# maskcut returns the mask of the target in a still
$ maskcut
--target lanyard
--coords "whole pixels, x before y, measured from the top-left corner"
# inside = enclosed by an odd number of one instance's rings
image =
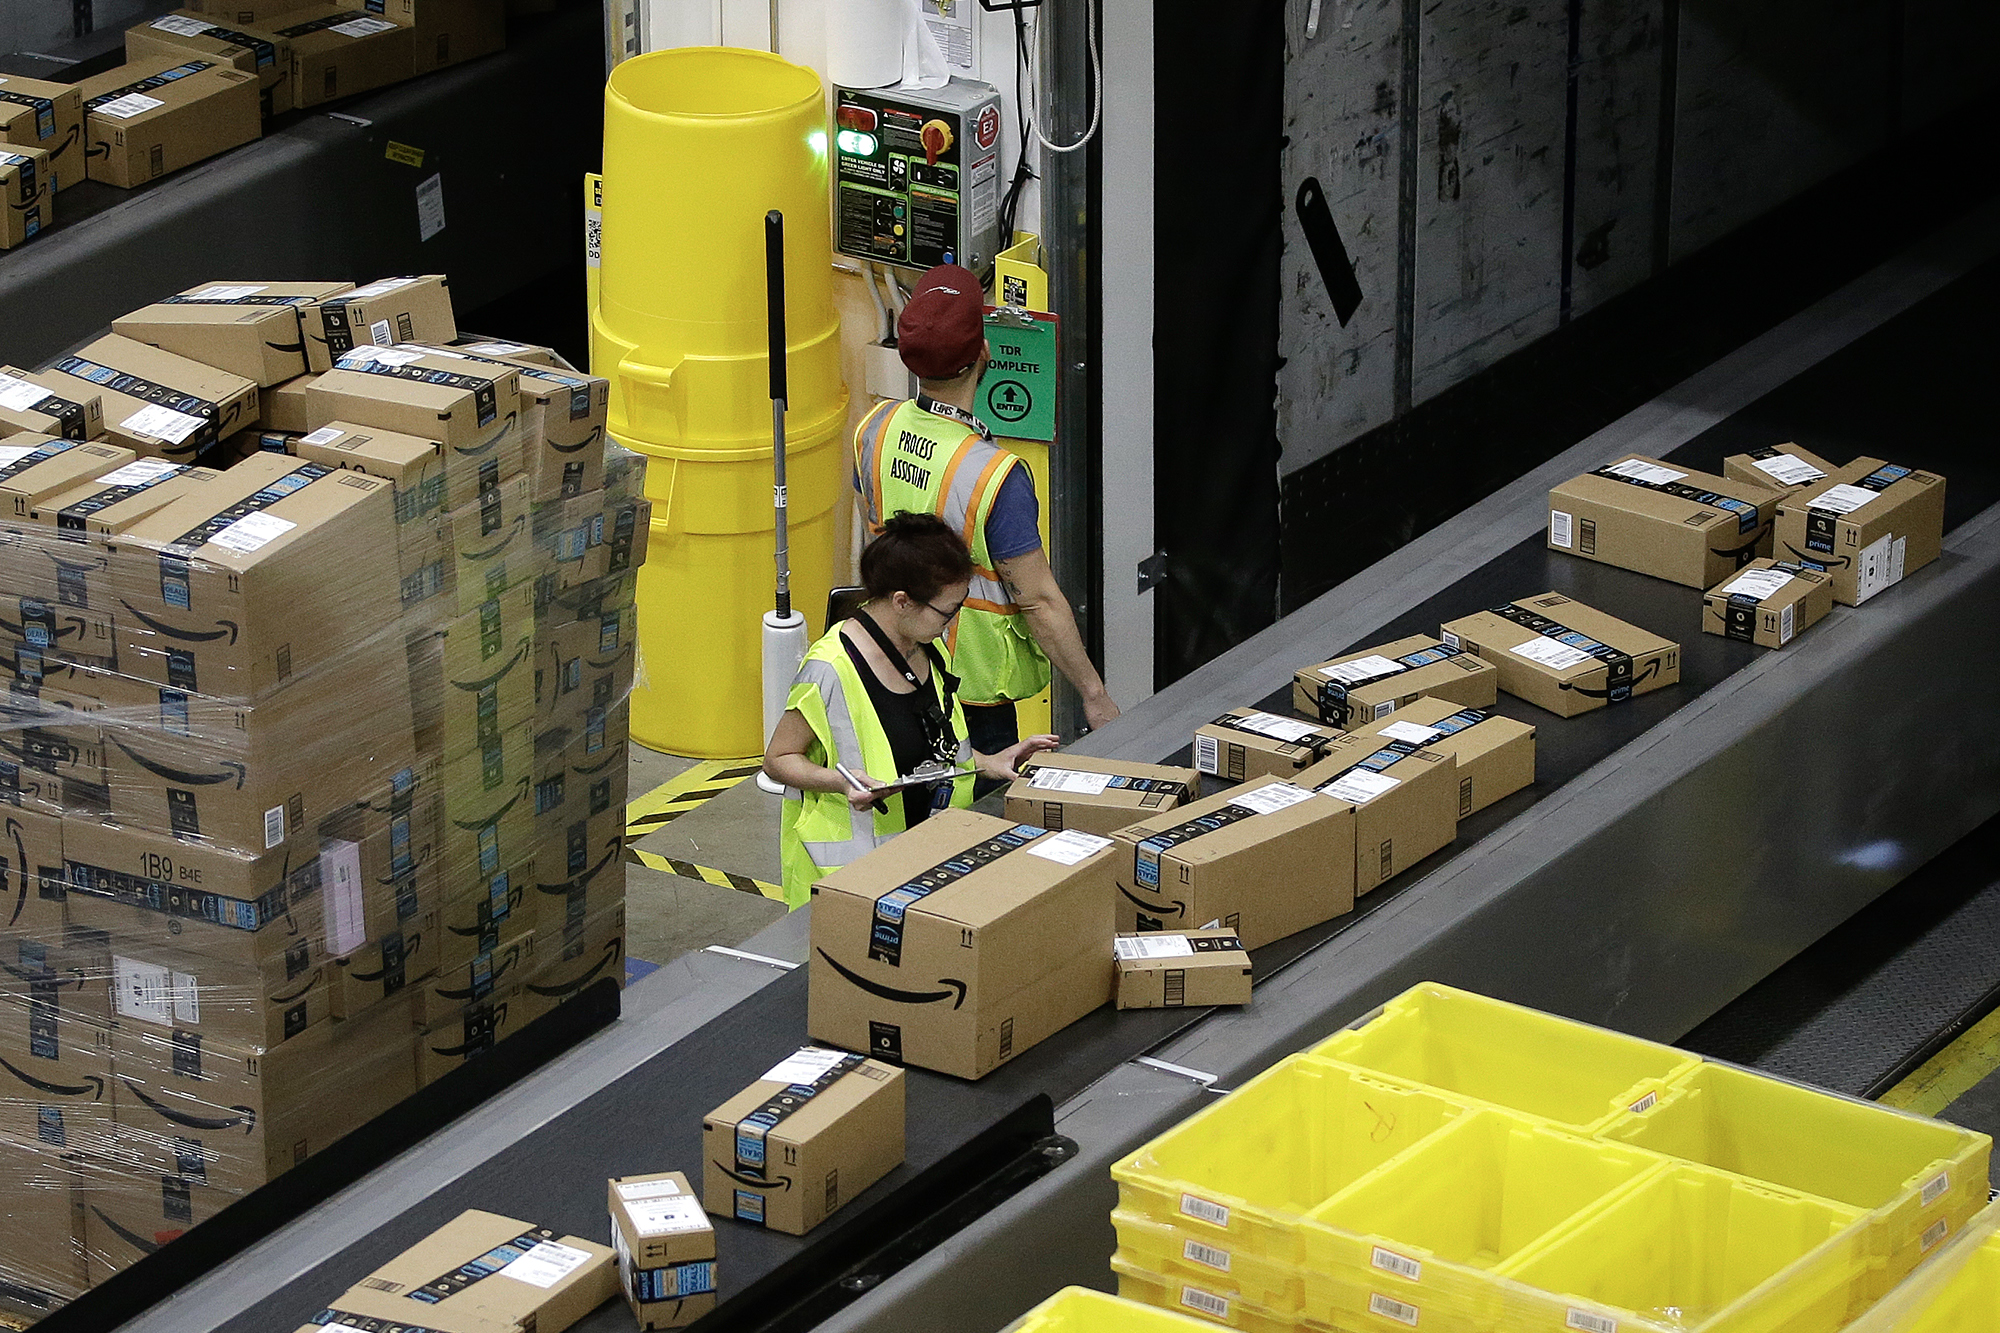
[[[973,414],[951,404],[941,402],[920,391],[915,401],[920,410],[959,423],[978,433],[983,440],[991,441],[993,437],[989,427]]]
[[[923,648],[942,686],[943,702],[940,706],[937,688],[930,682],[920,681],[903,654],[867,611],[863,609],[854,617],[872,637],[884,655],[897,669],[918,694],[921,717],[935,756],[943,762],[956,757],[958,740],[951,727],[946,711],[960,681],[945,669],[941,657],[932,645],[926,643]]]

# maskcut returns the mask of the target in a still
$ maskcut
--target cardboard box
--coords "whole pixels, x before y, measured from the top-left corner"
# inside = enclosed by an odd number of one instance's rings
[[[498,873],[532,860],[534,848],[534,740],[531,727],[524,725],[503,733],[498,745],[471,750],[457,757],[431,760],[442,807],[443,872],[447,885],[485,885]]]
[[[429,540],[436,540],[435,519],[449,507],[450,489],[443,445],[433,440],[354,423],[336,421],[290,440],[290,451],[301,458],[388,479],[394,484],[399,547],[407,541],[415,525],[428,520],[423,530]],[[470,469],[459,481],[468,496],[476,492],[476,471]]]
[[[518,993],[523,1021],[532,1021],[606,982],[621,988],[625,985],[625,907],[622,891],[622,863],[613,863],[619,867],[619,892],[611,904],[563,930],[546,927],[548,947],[523,981]]]
[[[192,1177],[161,1173],[139,1178],[122,1163],[103,1164],[79,1161],[72,1164],[80,1180],[82,1236],[89,1285],[97,1286],[165,1246],[234,1201],[237,1195]]]
[[[184,11],[207,16],[217,21],[241,27],[260,27],[268,30],[277,26],[277,20],[313,7],[313,0],[188,0]]]
[[[506,46],[506,8],[502,0],[371,0],[370,6],[412,30],[413,68],[418,75],[499,51]]]
[[[804,1046],[762,1076],[703,1118],[704,1203],[709,1212],[793,1235],[804,1235],[904,1161],[905,1088],[903,1070],[845,1051]]]
[[[506,358],[522,366],[521,389],[524,400],[535,404],[542,413],[542,448],[529,462],[536,501],[573,498],[599,490],[604,486],[609,383],[603,378],[527,364],[521,355]],[[463,350],[477,352],[480,343]]]
[[[119,667],[137,680],[228,698],[250,698],[323,665],[342,667],[357,647],[393,625],[400,614],[392,486],[388,481],[279,455],[259,455],[127,529],[113,558],[112,576],[124,593]]]
[[[0,1138],[35,1144],[45,1153],[84,1152],[103,1154],[111,1148],[115,1135],[110,1037],[108,1028],[62,1012],[55,1003],[0,1004]],[[57,988],[62,978],[47,972],[46,990]]]
[[[1442,626],[1444,640],[1495,665],[1501,689],[1561,716],[1574,716],[1677,683],[1681,672],[1677,644],[1551,591],[1457,619]]]
[[[1454,755],[1421,741],[1398,740],[1396,733],[1374,734],[1363,732],[1344,736],[1329,747],[1326,757],[1297,777],[1297,784],[1347,802],[1355,808],[1356,871],[1354,888],[1357,896],[1370,891],[1455,840],[1459,805],[1459,788]]]
[[[357,9],[338,4],[312,4],[285,15],[274,31],[291,44],[293,55],[291,102],[295,109],[306,109],[398,82],[411,76],[413,44],[410,30]]]
[[[1943,476],[1864,457],[1831,472],[1826,479],[1787,495],[1779,506],[1774,555],[1825,571],[1832,575],[1833,601],[1855,607],[1938,558],[1941,551],[1946,485]]]
[[[1317,761],[1327,744],[1342,733],[1338,729],[1279,716],[1250,708],[1237,708],[1196,729],[1192,746],[1197,770],[1233,783],[1264,776],[1290,777]]]
[[[446,276],[436,274],[385,278],[300,310],[309,369],[317,373],[332,370],[337,359],[359,347],[384,347],[403,342],[448,343],[455,335],[455,320]],[[482,425],[492,424],[491,401],[483,405],[487,413]],[[363,424],[396,426],[393,422],[370,421]],[[430,438],[430,431],[412,430],[421,437]],[[393,367],[386,363],[380,373],[390,373]]]
[[[421,791],[413,769],[398,773],[386,788],[318,825],[321,888],[326,914],[329,952],[339,958],[368,941],[377,941],[393,932],[414,930],[425,914],[436,909],[444,898],[438,801],[434,792]],[[348,1016],[336,996],[335,1016]]]
[[[198,57],[226,62],[258,80],[260,114],[265,118],[292,110],[292,53],[289,41],[269,31],[224,26],[195,11],[183,9],[125,30],[125,56],[132,64],[160,58],[183,60]]]
[[[1252,994],[1252,963],[1234,930],[1203,930],[1181,932],[1158,932],[1118,935],[1113,942],[1117,973],[1115,1004],[1121,1010],[1249,1004]]]
[[[221,60],[174,54],[141,59],[80,81],[89,154],[85,163],[89,178],[124,189],[141,185],[260,137],[262,120],[259,79]]]
[[[298,310],[322,298],[349,290],[352,284],[327,282],[289,283],[228,281],[207,283],[143,307],[113,322],[116,334],[234,374],[264,388],[278,387],[306,373],[303,341]]]
[[[95,390],[62,378],[0,365],[0,437],[15,432],[27,432],[76,441],[98,439],[103,433],[102,399]]]
[[[1816,484],[1837,470],[1838,466],[1790,442],[1724,458],[1724,475],[1731,480],[1748,482],[1785,494]]]
[[[1062,753],[1043,753],[1024,762],[1006,792],[1005,818],[1056,831],[1071,829],[1104,836],[1159,811],[1173,809],[1193,799],[1198,792],[1198,777],[1190,769],[1101,759]]]
[[[447,759],[498,744],[502,734],[535,721],[536,660],[532,586],[522,584],[435,628],[415,631],[406,651],[420,729],[436,729],[439,751]]]
[[[49,169],[50,155],[44,149],[22,145],[10,145],[0,139],[0,249],[8,249],[36,236],[53,221],[54,188]]]
[[[1117,852],[1109,841],[1076,831],[1053,833],[961,809],[936,815],[822,880],[815,888],[808,1032],[813,1039],[965,1078],[978,1078],[1111,999],[1112,970],[1106,942],[1111,936]]]
[[[597,617],[541,628],[536,637],[534,681],[537,702],[535,711],[538,730],[557,730],[567,737],[583,734],[629,696],[635,680],[637,644],[635,607],[625,606]],[[532,605],[534,588],[523,584],[513,592],[526,592]]]
[[[115,637],[110,619],[104,614],[63,608],[44,598],[0,593],[0,633],[15,646],[48,652],[60,652],[68,659],[101,663],[108,668],[115,655]],[[7,742],[0,738],[0,748]]]
[[[612,1178],[608,1183],[608,1207],[620,1281],[628,1305],[643,1331],[683,1327],[714,1308],[716,1285],[716,1246],[713,1228],[687,1177],[678,1172]]]
[[[104,785],[104,739],[99,717],[106,707],[98,700],[49,684],[36,689],[17,684],[8,694],[4,706],[4,734],[0,734],[0,751],[15,763],[56,778],[75,779],[94,785]],[[4,913],[0,913],[0,929],[6,924]]]
[[[498,485],[482,486],[476,498],[441,518],[442,535],[453,551],[451,576],[459,614],[463,614],[517,586],[532,584],[544,566],[532,539],[529,478],[523,474]]]
[[[1749,563],[1766,540],[1780,496],[1766,486],[1680,468],[1644,456],[1632,455],[1557,485],[1550,493],[1547,541],[1549,548],[1700,589],[1710,588],[1726,574]]]
[[[1458,784],[1457,818],[1462,819],[1535,782],[1536,729],[1532,725],[1482,709],[1460,709],[1445,700],[1426,699],[1413,702],[1391,719],[1358,728],[1354,735],[1410,743],[1453,757]]]
[[[558,933],[572,932],[597,910],[624,897],[624,841],[628,762],[622,755],[602,763],[592,763],[576,748],[538,748],[536,783],[534,909],[540,929]]]
[[[451,881],[440,913],[437,964],[441,974],[463,974],[476,958],[521,959],[520,947],[536,931],[537,905],[529,899],[536,871],[532,861],[508,866],[468,888],[460,887],[463,881]],[[525,970],[517,970],[513,980],[518,983]]]
[[[1355,888],[1355,814],[1353,805],[1274,778],[1255,781],[1128,828],[1117,833],[1116,914],[1118,933],[1224,928],[1236,932],[1245,948],[1256,948],[1352,910]]]
[[[418,1323],[452,1330],[463,1315],[494,1322],[507,1329],[560,1333],[618,1294],[616,1259],[611,1248],[542,1226],[471,1209],[380,1267],[333,1303],[340,1308],[373,1319],[410,1322],[412,1308],[426,1312]],[[422,1291],[426,1296],[411,1301],[411,1293]]]
[[[57,438],[24,432],[9,436],[0,445],[0,505],[15,518],[28,519],[34,508],[52,496],[117,469],[135,459],[132,451],[113,444]]]
[[[472,355],[510,360],[525,367],[543,367],[573,372],[573,367],[550,348],[538,345],[483,337],[463,331],[453,345],[457,349]]]
[[[62,1154],[40,1140],[0,1137],[0,1171],[6,1193],[4,1220],[8,1238],[4,1286],[0,1286],[0,1309],[32,1324],[85,1293],[88,1283],[80,1236],[81,1220],[76,1211],[74,1154]]]
[[[60,358],[48,372],[76,396],[95,392],[102,396],[105,442],[130,448],[139,454],[193,463],[196,453],[255,421],[259,405],[257,386],[244,377],[114,334],[95,340],[76,355]]]
[[[302,435],[312,430],[305,392],[318,376],[307,373],[260,391],[260,415],[262,425],[269,430]]]
[[[534,516],[534,540],[554,578],[551,588],[568,589],[601,580],[643,563],[652,509],[647,500],[612,497],[603,491],[591,491],[569,500],[537,501]]]
[[[1295,672],[1293,703],[1296,713],[1342,730],[1388,715],[1417,697],[1437,697],[1472,707],[1491,707],[1496,700],[1499,680],[1490,666],[1441,639],[1420,634],[1349,654]]]
[[[10,945],[61,939],[66,923],[61,820],[56,816],[23,807],[0,809],[0,953],[14,953]],[[0,987],[0,1007],[35,996],[32,984],[25,992],[13,986]],[[46,948],[40,955],[44,968],[23,967],[33,977],[48,971]]]
[[[418,915],[371,939],[360,948],[332,960],[329,976],[330,1006],[338,1020],[351,1020],[399,996],[408,999],[437,972],[441,941],[439,909],[435,904],[425,906]],[[413,1020],[419,1016],[413,1006],[409,1014]]]
[[[49,1017],[91,1027],[109,1027],[115,1018],[111,1002],[111,953],[108,935],[80,924],[67,923],[57,926],[46,926],[31,934],[19,928],[0,935],[0,960],[21,984],[0,995],[0,1006],[29,1009],[37,1022]],[[68,916],[66,899],[56,904]],[[51,913],[38,913],[46,921]]]
[[[529,1019],[518,988],[511,985],[485,994],[477,1001],[453,1004],[434,1003],[427,1007],[420,1003],[419,1014],[430,1013],[433,1021],[420,1028],[416,1036],[418,1085],[425,1088],[485,1054],[526,1026]]]
[[[1702,631],[1775,649],[1787,645],[1794,636],[1830,614],[1833,602],[1833,579],[1829,573],[1799,564],[1760,559],[1705,594],[1702,622]]]
[[[41,148],[50,154],[49,172],[54,190],[66,189],[86,179],[83,137],[83,96],[77,86],[9,75],[0,84],[0,142]]]

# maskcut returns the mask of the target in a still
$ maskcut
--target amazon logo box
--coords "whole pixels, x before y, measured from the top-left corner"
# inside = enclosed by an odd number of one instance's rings
[[[524,583],[478,605],[472,612],[410,632],[406,647],[418,728],[425,736],[426,746],[448,759],[496,744],[501,734],[534,720],[536,683],[534,589]]]
[[[95,392],[101,396],[105,442],[131,449],[138,455],[192,463],[197,453],[256,423],[259,404],[257,385],[246,378],[114,333],[97,339],[77,353],[57,360],[46,373],[68,398]]]
[[[94,391],[72,399],[62,395],[76,391],[65,381],[59,381],[45,373],[31,372],[9,365],[0,365],[0,438],[25,433],[80,442],[99,439],[103,435],[102,398]]]
[[[1021,766],[1020,775],[1006,790],[1006,817],[1057,831],[1071,829],[1106,836],[1148,815],[1180,806],[1198,794],[1198,777],[1192,769],[1139,764],[1060,753],[1037,755]]]
[[[1786,494],[1820,482],[1837,469],[1836,465],[1794,443],[1786,443],[1726,457],[1723,464],[1723,475],[1733,481],[1744,481]]]
[[[405,995],[438,971],[442,937],[439,905],[425,902],[417,915],[401,920],[389,930],[344,955],[334,958],[330,975],[332,1011],[337,1019],[352,1020],[376,1005]]]
[[[902,1069],[846,1051],[804,1046],[703,1118],[703,1203],[707,1212],[787,1234],[803,1235],[905,1161],[905,1077]]]
[[[17,680],[0,703],[0,760],[51,780],[70,781],[101,789],[105,781],[102,731],[98,721],[106,706],[99,700],[48,683],[35,688]]]
[[[1355,895],[1365,894],[1454,840],[1461,798],[1455,751],[1441,743],[1442,729],[1408,724],[1391,732],[1363,731],[1343,736],[1328,748],[1325,758],[1298,776],[1295,784],[1349,804],[1355,810]],[[1459,720],[1470,727],[1472,717]]]
[[[543,946],[534,969],[526,975],[518,991],[522,1021],[531,1022],[607,979],[620,988],[624,987],[626,927],[621,871],[619,896],[599,898],[594,907],[565,926],[549,922],[538,939]]]
[[[1442,641],[1490,663],[1498,670],[1498,688],[1563,717],[1572,717],[1678,683],[1680,672],[1678,644],[1551,591],[1449,621],[1441,627]]]
[[[385,1112],[416,1091],[411,1003],[407,994],[350,1020],[322,1022],[290,1041],[272,1047],[221,1041],[186,1030],[146,1025],[120,1028],[114,1035],[120,1153],[130,1169],[199,1182],[232,1196],[257,1188]]]
[[[544,553],[534,544],[528,478],[524,475],[480,491],[478,497],[442,517],[440,524],[443,537],[452,550],[451,578],[456,597],[457,614],[466,614],[513,587],[533,584],[545,570]]]
[[[321,299],[352,290],[348,282],[293,283],[220,281],[203,284],[144,307],[113,321],[114,334],[223,370],[268,389],[307,373],[299,310]]]
[[[439,390],[458,390],[472,394],[475,440],[440,440],[446,475],[438,506],[446,511],[464,507],[484,489],[523,474],[537,424],[529,419],[518,389],[518,370],[513,366],[419,346],[402,344],[392,347],[361,346],[336,360],[334,370],[367,374],[385,382],[421,384]],[[417,438],[435,439],[442,433],[435,422],[426,423],[418,416],[407,433]],[[398,414],[394,405],[371,405],[366,427],[381,428],[380,416]]]
[[[439,804],[435,790],[422,790],[412,770],[401,772],[367,800],[321,823],[318,829],[323,900],[326,904],[329,952],[338,958],[366,941],[377,941],[393,932],[409,929],[442,901],[444,890]]]
[[[1352,735],[1361,738],[1373,737],[1376,749],[1400,741],[1416,749],[1448,754],[1453,758],[1458,787],[1457,819],[1464,818],[1535,782],[1536,727],[1483,709],[1461,707],[1446,700],[1426,698],[1412,702],[1392,718],[1358,727]],[[1412,858],[1401,854],[1394,859],[1398,868],[1409,864]],[[1302,776],[1295,781],[1305,786],[1309,778]]]
[[[541,963],[540,938],[531,931],[514,934],[492,952],[478,954],[451,967],[441,967],[419,985],[412,986],[415,1021],[420,1028],[430,1028],[458,1022],[470,1006],[487,1005],[513,994],[519,986]],[[511,1015],[516,1024],[527,1021],[524,1012]]]
[[[434,373],[434,378],[448,380],[469,376],[491,380],[497,385],[501,410],[516,413],[516,427],[512,436],[522,470],[532,470],[534,459],[543,451],[544,412],[539,395],[531,395],[519,380],[523,369],[512,363],[472,353],[469,348],[454,348],[407,340],[390,347],[359,347],[336,361],[334,368],[368,370],[383,367],[411,366]],[[465,495],[455,493],[450,503],[454,506],[464,503]],[[507,398],[509,384],[515,385],[511,401]]]
[[[310,433],[306,391],[318,376],[308,373],[260,391],[260,424],[264,430],[297,435]]]
[[[470,887],[448,886],[440,916],[441,931],[434,953],[435,966],[448,973],[462,972],[475,958],[503,953],[536,931],[538,905],[531,900],[536,874],[533,862],[514,864]]]
[[[82,96],[75,85],[49,82],[9,75],[0,96],[0,143],[19,144],[44,149],[50,156],[50,170],[56,190],[67,188],[87,179],[84,165]]]
[[[221,475],[218,471],[152,458],[140,458],[48,495],[30,506],[26,522],[0,531],[0,576],[9,579],[8,586],[55,605],[61,614],[94,614],[112,623],[119,590],[109,572],[117,540],[133,525]]]
[[[716,1243],[713,1227],[689,1179],[679,1172],[617,1177],[607,1182],[613,1244],[626,1301],[642,1331],[684,1327],[714,1309],[716,1298]]]
[[[328,372],[341,357],[359,348],[387,347],[398,342],[448,343],[456,337],[456,322],[447,279],[443,274],[386,278],[340,293],[300,309],[308,369],[313,372]],[[335,45],[354,45],[363,34],[328,33]],[[426,438],[424,431],[410,432]]]
[[[0,1134],[0,1160],[6,1163],[4,1185],[8,1233],[4,1286],[0,1286],[0,1310],[36,1321],[82,1295],[88,1284],[79,1223],[77,1182],[89,1162],[77,1155],[53,1153],[36,1140],[15,1140]]]
[[[16,654],[22,649],[61,654],[65,660],[111,666],[115,659],[115,637],[110,616],[100,612],[65,608],[39,597],[0,593],[0,634],[11,640],[11,648]]]
[[[1773,556],[1831,574],[1834,603],[1855,607],[1938,558],[1941,551],[1946,481],[1941,475],[1861,457],[1785,497],[1778,509]]]
[[[105,1152],[114,1129],[110,1032],[105,1026],[76,1016],[57,1003],[30,1000],[0,1005],[0,1140],[11,1139],[44,1153]],[[53,973],[36,987],[52,992],[63,978]]]
[[[0,440],[0,505],[8,519],[28,520],[36,507],[52,496],[113,471],[133,461],[136,455],[132,450],[110,442],[85,441],[23,431]]]
[[[1435,637],[1418,635],[1353,652],[1295,671],[1293,705],[1296,712],[1337,730],[1346,730],[1388,715],[1419,697],[1437,697],[1473,707],[1491,707],[1497,698],[1498,678],[1491,666]]]
[[[623,855],[628,764],[621,746],[597,763],[583,753],[584,737],[572,736],[567,745],[538,747],[535,792],[534,874],[530,893],[537,918],[544,928],[569,938],[581,928],[582,920],[610,903],[622,902],[625,884]]]
[[[394,488],[398,548],[406,573],[413,560],[438,541],[437,520],[449,506],[448,479],[442,443],[375,427],[334,422],[289,440],[289,452],[304,459],[391,480]]]
[[[535,657],[536,726],[541,732],[557,731],[572,738],[591,731],[594,720],[617,708],[628,698],[635,680],[637,653],[637,608],[627,605],[587,618],[542,628],[537,637]]]
[[[497,745],[480,747],[448,761],[427,750],[419,779],[439,795],[443,876],[447,886],[487,885],[499,873],[533,858],[535,741],[531,727],[522,726],[503,733]]]
[[[528,459],[537,502],[578,497],[600,490],[605,484],[606,431],[609,384],[604,378],[554,369],[523,365],[521,379],[522,398],[541,413],[541,446]]]
[[[260,113],[266,119],[292,110],[292,51],[288,41],[274,33],[225,26],[198,16],[196,12],[184,9],[129,28],[125,34],[126,60],[134,62],[157,56],[207,57],[230,63],[238,69],[256,76],[260,87]]]
[[[1113,981],[1111,952],[1118,853],[1110,840],[1074,830],[1058,833],[965,810],[946,810],[836,871],[815,885],[809,994],[809,1033],[814,1039],[963,1078],[978,1078],[1110,1000]]]
[[[619,1294],[615,1254],[609,1247],[546,1227],[481,1211],[467,1211],[374,1271],[332,1302],[343,1322],[364,1329],[421,1327],[483,1333],[494,1327],[526,1333],[560,1333]]]
[[[1254,949],[1353,909],[1355,822],[1351,804],[1277,778],[1267,777],[1153,817],[1117,832],[1113,856],[1115,902],[1118,933],[1223,929],[1235,931],[1245,949]],[[1111,951],[1107,941],[1098,947],[1108,957]]]
[[[487,1052],[516,1033],[530,1021],[518,987],[510,985],[488,992],[479,1000],[435,1010],[436,1021],[415,1032],[417,1086],[426,1087]]]
[[[1229,784],[1269,776],[1290,778],[1319,759],[1326,745],[1343,732],[1332,726],[1310,723],[1244,706],[1228,711],[1196,729],[1193,740],[1193,755],[1198,770]]]
[[[126,675],[172,689],[232,699],[253,698],[319,667],[348,661],[358,645],[392,624],[400,612],[391,482],[277,454],[259,454],[131,527],[117,545],[111,573],[120,596],[114,614],[120,629],[120,669]]]
[[[23,1002],[40,982],[48,960],[46,955],[13,957],[18,951],[41,947],[40,941],[61,941],[66,923],[64,874],[62,868],[62,819],[30,808],[0,805],[0,971],[0,1003]]]
[[[123,1162],[80,1162],[75,1165],[78,1183],[75,1189],[80,1242],[89,1286],[99,1285],[177,1238],[193,1226],[206,1221],[235,1200],[238,1194],[195,1177],[153,1172],[141,1179]]]
[[[1773,487],[1690,470],[1642,456],[1630,455],[1562,483],[1550,491],[1547,543],[1551,549],[1703,590],[1770,550],[1771,526],[1780,497]]]
[[[579,587],[634,568],[644,561],[650,530],[651,502],[593,490],[571,499],[535,502],[534,538],[540,548],[551,593]]]
[[[90,179],[131,189],[261,137],[261,92],[257,78],[219,59],[194,57],[184,52],[141,58],[77,82],[83,101],[87,145],[85,167]]]

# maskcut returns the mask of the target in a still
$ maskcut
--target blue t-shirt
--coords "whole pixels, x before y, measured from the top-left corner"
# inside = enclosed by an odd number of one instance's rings
[[[1038,529],[1039,505],[1032,474],[1023,461],[1010,469],[989,513],[985,532],[990,558],[996,562],[1018,558],[1042,548],[1042,543]],[[858,494],[862,489],[861,478],[856,473],[851,481]]]

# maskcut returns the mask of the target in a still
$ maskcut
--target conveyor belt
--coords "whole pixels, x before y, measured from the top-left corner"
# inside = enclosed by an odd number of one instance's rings
[[[2000,479],[1975,375],[1957,375],[1951,352],[2000,294],[1990,216],[1983,215],[1639,412],[1146,704],[1083,748],[1154,760],[1183,745],[1194,724],[1254,694],[1281,703],[1292,666],[1551,587],[1678,640],[1684,648],[1682,684],[1567,722],[1506,699],[1502,709],[1541,728],[1538,786],[1462,824],[1459,843],[1365,899],[1359,912],[1259,952],[1257,1000],[1245,1010],[1204,1015],[1101,1011],[973,1085],[913,1070],[909,1091],[911,1163],[805,1241],[719,1226],[724,1304],[704,1325],[994,1329],[1056,1284],[1106,1281],[1110,1161],[1198,1103],[1209,1083],[1224,1087],[1427,974],[1656,1037],[1676,1038],[2000,806],[2000,719],[1991,708],[1963,712],[1941,732],[1939,713],[2000,690],[2000,661],[1949,647],[2000,638]],[[1874,451],[1950,477],[1948,556],[1863,610],[1842,610],[1779,654],[1698,633],[1699,593],[1544,551],[1539,534],[1547,485],[1631,448],[1711,467],[1724,452],[1785,437],[1837,456]],[[288,1329],[376,1263],[463,1207],[484,1207],[599,1236],[607,1174],[698,1165],[698,1118],[803,1039],[803,977],[793,972],[698,1025],[659,1024],[663,1040],[630,1073],[546,1120],[512,1119],[490,1145],[440,1138],[130,1326],[143,1332]],[[878,1203],[911,1220],[958,1192],[958,1216],[919,1228],[939,1247],[892,1273],[918,1246],[871,1258],[868,1243],[890,1238]],[[1046,1104],[1080,1155],[1065,1165],[1040,1152]],[[1892,852],[1858,864],[1846,849],[1893,831]],[[396,1194],[392,1171],[426,1171],[427,1195]],[[776,1286],[815,1304],[791,1317],[766,1297]],[[1870,426],[1865,408],[1887,401],[1898,429]],[[585,1331],[627,1326],[615,1308],[586,1320]],[[426,1165],[454,1153],[463,1170]]]

